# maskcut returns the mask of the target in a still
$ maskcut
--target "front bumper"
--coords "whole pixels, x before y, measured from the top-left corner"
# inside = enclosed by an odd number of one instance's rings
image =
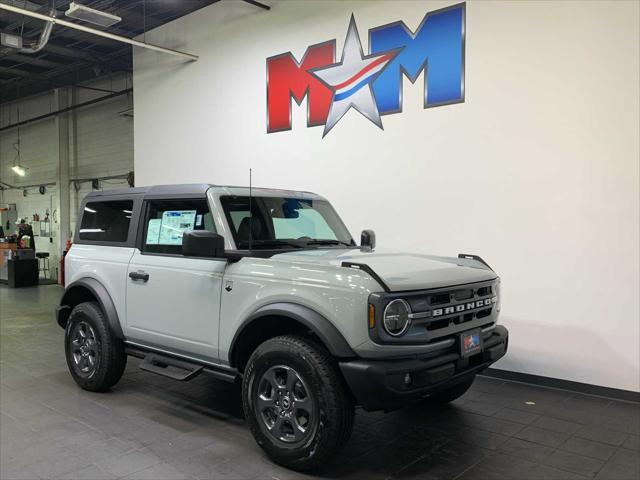
[[[345,379],[357,403],[366,410],[391,410],[433,393],[447,389],[456,384],[485,369],[506,354],[508,346],[508,329],[498,324],[489,337],[483,340],[483,350],[475,355],[465,358],[461,357],[460,352],[448,351],[436,356],[420,359],[416,358],[396,360],[370,360],[360,359],[342,362],[339,365]],[[407,385],[404,377],[409,373],[412,381]]]

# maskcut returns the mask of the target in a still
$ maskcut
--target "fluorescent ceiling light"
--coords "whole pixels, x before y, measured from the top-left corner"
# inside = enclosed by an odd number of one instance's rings
[[[122,21],[121,17],[82,5],[75,2],[71,2],[68,9],[65,13],[66,16],[97,25],[108,27]]]
[[[14,165],[12,168],[13,172],[19,176],[23,177],[24,176],[26,175],[26,168],[19,165]]]
[[[23,41],[21,36],[15,35],[8,33],[4,32],[0,32],[0,44],[1,46],[19,49],[23,48]]]
[[[92,213],[96,213],[96,210],[92,209],[88,207],[86,207],[83,209],[87,212]]]

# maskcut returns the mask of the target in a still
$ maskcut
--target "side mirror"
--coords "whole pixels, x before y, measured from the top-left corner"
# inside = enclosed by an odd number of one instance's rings
[[[376,238],[374,230],[363,230],[361,234],[361,251],[371,251],[375,248],[376,242]]]
[[[184,231],[182,239],[182,255],[192,257],[223,257],[224,253],[224,237],[214,232],[205,230],[194,230],[190,231]]]

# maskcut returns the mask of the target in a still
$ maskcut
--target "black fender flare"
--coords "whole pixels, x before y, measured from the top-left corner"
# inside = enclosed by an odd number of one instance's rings
[[[323,343],[332,355],[339,358],[349,358],[357,356],[338,329],[327,319],[312,309],[298,304],[285,302],[279,302],[266,305],[259,308],[241,323],[232,340],[229,350],[229,358],[232,360],[238,340],[246,329],[261,318],[277,316],[286,317],[296,321],[303,325],[315,334]]]
[[[60,326],[64,328],[71,311],[69,300],[77,290],[82,288],[90,291],[97,300],[100,307],[106,318],[112,333],[119,339],[124,340],[124,335],[114,303],[105,286],[94,278],[87,277],[78,280],[67,286],[63,295],[60,301],[60,305],[57,310],[57,321]]]

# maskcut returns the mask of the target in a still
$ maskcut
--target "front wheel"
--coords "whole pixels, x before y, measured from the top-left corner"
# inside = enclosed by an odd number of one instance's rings
[[[354,408],[334,360],[328,352],[316,344],[300,337],[290,336],[281,336],[266,341],[256,349],[249,360],[243,379],[243,408],[249,426],[257,442],[272,460],[286,467],[301,470],[316,468],[337,452],[349,439],[353,425]]]

